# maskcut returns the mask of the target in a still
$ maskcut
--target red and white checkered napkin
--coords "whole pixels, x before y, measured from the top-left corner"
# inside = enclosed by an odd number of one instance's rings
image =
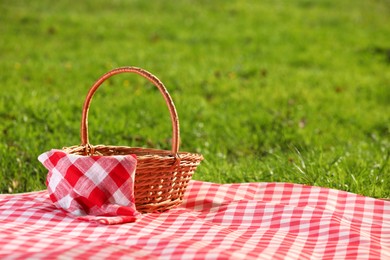
[[[60,150],[52,150],[42,154],[38,158],[41,163],[49,170],[46,183],[49,196],[57,208],[62,209],[81,220],[94,221],[104,224],[116,224],[136,221],[138,213],[135,207],[134,188],[134,182],[137,160],[135,155],[117,156],[85,156],[70,154],[64,152]]]

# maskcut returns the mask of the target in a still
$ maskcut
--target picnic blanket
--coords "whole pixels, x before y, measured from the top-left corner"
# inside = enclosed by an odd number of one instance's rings
[[[190,181],[182,206],[163,213],[142,214],[136,222],[116,225],[104,225],[73,218],[55,207],[49,198],[47,191],[10,195],[0,195],[0,259],[138,259],[310,259],[390,259],[390,202],[336,190],[288,183],[267,183],[219,184],[196,181]]]

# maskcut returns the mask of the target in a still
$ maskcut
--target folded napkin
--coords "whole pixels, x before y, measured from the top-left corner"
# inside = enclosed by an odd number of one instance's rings
[[[82,220],[98,222],[104,224],[116,224],[129,222],[133,222],[140,213],[136,211],[134,193],[134,183],[137,160],[135,155],[103,156],[85,156],[70,154],[64,152],[60,150],[51,150],[40,155],[38,159],[48,170],[46,184],[50,198],[56,207],[65,211],[70,215]]]

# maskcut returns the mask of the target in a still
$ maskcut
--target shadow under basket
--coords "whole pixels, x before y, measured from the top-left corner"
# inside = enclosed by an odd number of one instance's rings
[[[157,77],[142,69],[134,67],[123,67],[109,71],[96,81],[89,91],[84,103],[82,114],[81,127],[81,145],[62,148],[66,153],[88,156],[106,156],[136,154],[137,158],[137,166],[135,176],[134,191],[136,208],[140,213],[162,212],[180,205],[188,184],[197,167],[204,158],[201,154],[183,152],[179,152],[179,145],[180,137],[178,116],[173,102],[169,94],[163,84]],[[114,75],[127,72],[139,74],[154,84],[160,91],[166,102],[170,113],[172,125],[172,150],[164,150],[123,146],[93,145],[89,144],[88,131],[88,111],[93,95],[98,88],[105,80]]]

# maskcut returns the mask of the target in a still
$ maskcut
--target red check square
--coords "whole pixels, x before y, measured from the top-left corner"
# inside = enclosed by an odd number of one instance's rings
[[[137,160],[135,155],[105,156],[85,156],[68,154],[60,150],[52,150],[39,156],[39,161],[48,169],[47,184],[49,195],[55,206],[80,219],[91,221],[96,221],[105,224],[121,223],[134,221],[139,214],[135,208],[134,187],[134,182]]]

